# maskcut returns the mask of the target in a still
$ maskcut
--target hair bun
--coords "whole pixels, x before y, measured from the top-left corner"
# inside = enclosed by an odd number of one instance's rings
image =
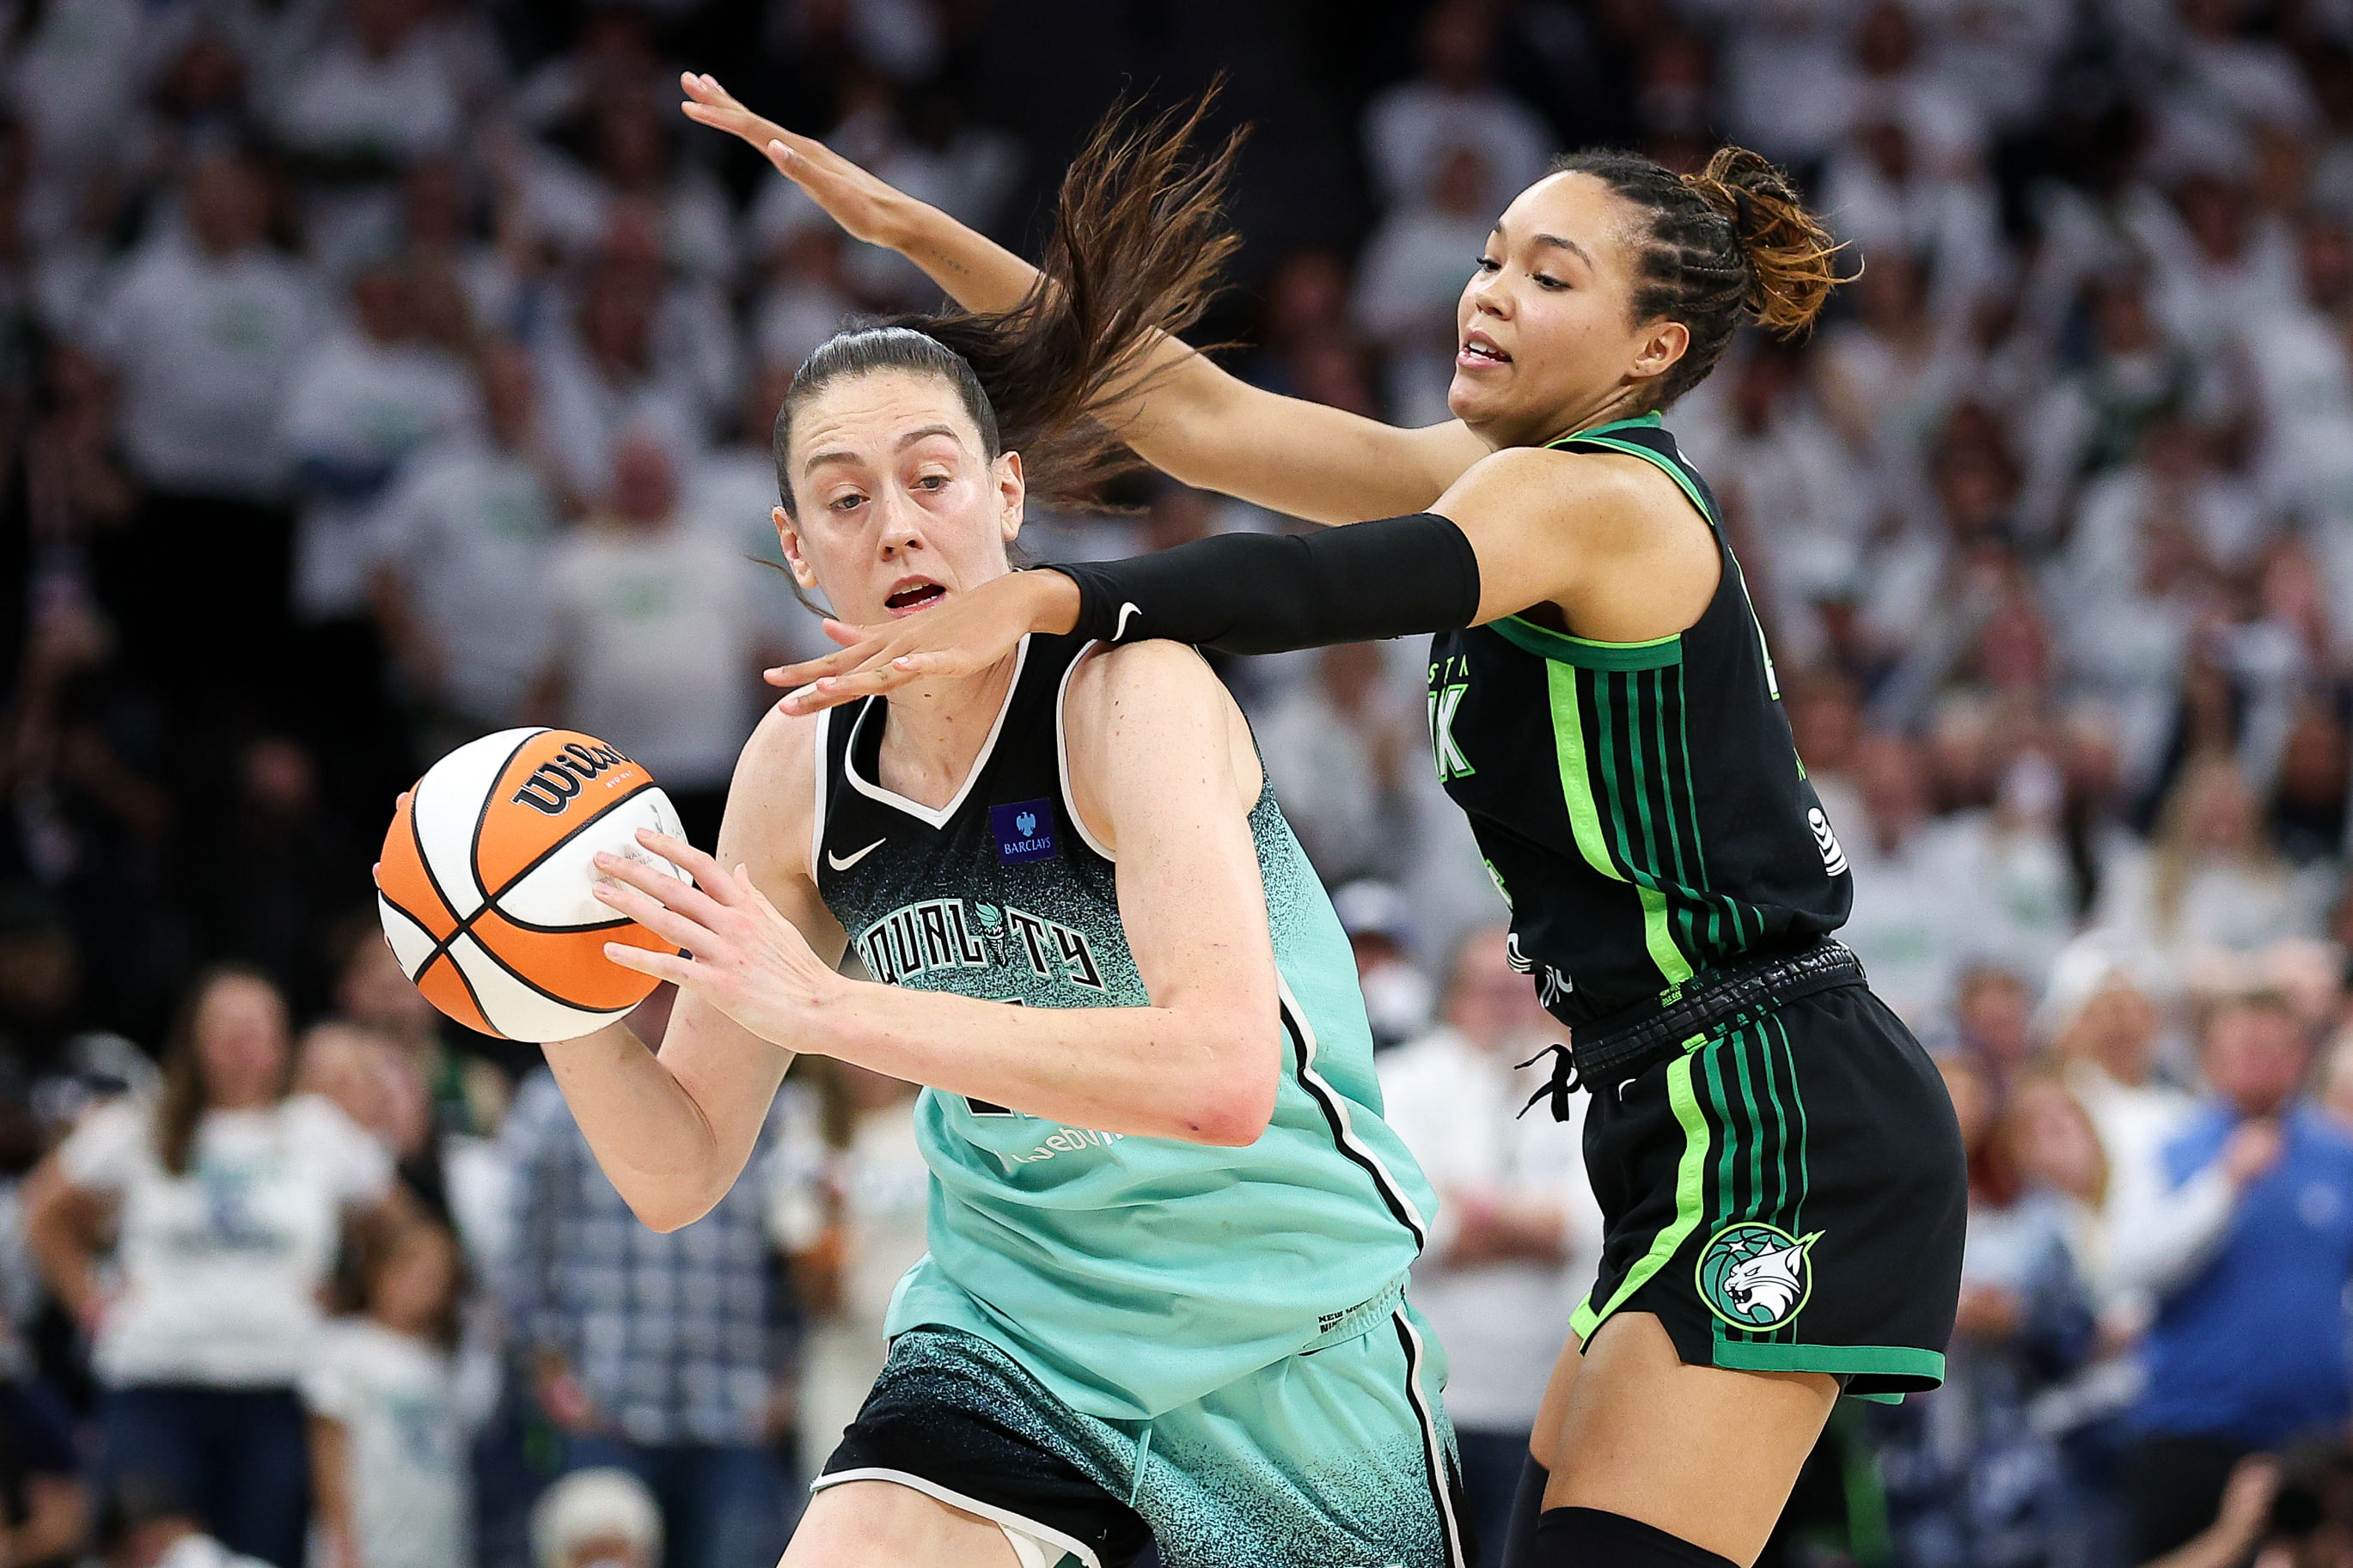
[[[1810,330],[1838,279],[1831,263],[1841,247],[1807,209],[1789,174],[1757,153],[1729,145],[1717,151],[1702,172],[1683,178],[1702,199],[1727,220],[1751,276],[1746,309],[1766,328],[1786,338]]]

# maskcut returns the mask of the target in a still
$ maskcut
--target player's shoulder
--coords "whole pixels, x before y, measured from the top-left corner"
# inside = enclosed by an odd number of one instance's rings
[[[818,740],[829,721],[826,712],[797,716],[772,705],[742,748],[730,784],[722,837],[730,856],[749,859],[768,869],[806,873],[807,844],[818,762]]]
[[[1161,698],[1176,700],[1225,699],[1225,689],[1204,658],[1190,646],[1165,639],[1147,639],[1114,646],[1097,643],[1082,653],[1068,680],[1071,702],[1098,704]]]

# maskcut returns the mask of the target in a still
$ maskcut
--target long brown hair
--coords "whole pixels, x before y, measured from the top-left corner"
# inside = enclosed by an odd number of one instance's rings
[[[1140,394],[1155,379],[1142,364],[1164,335],[1176,335],[1200,321],[1238,241],[1224,222],[1224,200],[1242,133],[1235,131],[1206,159],[1194,159],[1189,148],[1218,93],[1214,87],[1189,108],[1173,108],[1146,120],[1126,101],[1114,106],[1066,173],[1038,285],[1009,311],[901,315],[839,332],[813,352],[797,371],[780,408],[772,437],[782,505],[795,513],[787,450],[795,411],[835,380],[893,368],[939,375],[957,389],[992,460],[1008,449],[1021,454],[1029,494],[1050,504],[1085,509],[1097,505],[1100,483],[1140,461],[1102,420],[1108,409]]]
[[[1752,320],[1783,339],[1809,331],[1838,279],[1833,261],[1841,247],[1805,205],[1790,176],[1759,153],[1729,145],[1717,151],[1701,173],[1683,176],[1638,153],[1590,151],[1564,156],[1553,169],[1590,174],[1641,211],[1648,222],[1638,237],[1630,313],[1636,322],[1664,319],[1684,323],[1691,336],[1686,352],[1660,378],[1647,403],[1653,409],[1669,405],[1706,378],[1741,325]]]
[[[162,1087],[153,1117],[157,1152],[164,1170],[174,1177],[187,1174],[195,1134],[208,1103],[196,1037],[198,1020],[205,1003],[220,984],[234,980],[248,980],[266,986],[285,1005],[275,981],[257,967],[233,963],[212,965],[202,972],[185,993],[166,1037],[162,1063]],[[290,1077],[292,1064],[290,1048],[279,1088],[282,1094]]]

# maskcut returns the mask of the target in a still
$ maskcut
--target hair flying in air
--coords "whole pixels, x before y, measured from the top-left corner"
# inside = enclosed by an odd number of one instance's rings
[[[1190,148],[1218,92],[1215,86],[1197,102],[1145,119],[1132,104],[1118,104],[1097,128],[1064,177],[1038,286],[1010,311],[901,315],[845,330],[817,348],[796,374],[779,411],[772,440],[784,506],[794,509],[787,451],[795,412],[826,386],[841,378],[896,368],[942,376],[957,389],[991,458],[1008,449],[1021,454],[1029,494],[1056,505],[1095,506],[1102,480],[1139,462],[1103,416],[1156,380],[1143,363],[1163,336],[1178,334],[1200,321],[1238,241],[1226,225],[1223,205],[1242,132],[1233,132],[1205,160],[1191,156]]]

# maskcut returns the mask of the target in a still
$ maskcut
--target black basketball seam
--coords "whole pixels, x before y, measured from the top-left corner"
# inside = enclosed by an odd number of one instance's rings
[[[550,992],[517,970],[494,950],[477,937],[476,949],[511,977],[530,990],[564,1007],[607,1019],[622,1016],[634,1009],[638,1002],[618,1009],[592,1008]],[[452,952],[448,956],[462,976],[464,972]]]
[[[468,864],[479,882],[480,879],[480,841],[490,808],[496,797],[494,790],[514,760],[530,742],[551,731],[545,729],[535,729],[519,739],[494,770],[490,782],[491,787],[485,792],[470,839]],[[485,908],[492,897],[485,888]]]
[[[470,933],[476,921],[494,908],[501,897],[542,865],[556,852],[610,812],[649,789],[657,787],[651,779],[648,779],[553,842],[536,857],[519,869],[494,891],[487,890],[483,903],[474,913],[460,920],[449,934],[437,942],[434,952],[426,961],[428,966],[434,957],[447,952],[458,937]],[[607,930],[632,922],[626,916],[614,922],[588,927],[536,927],[517,920],[501,908],[498,912],[505,919],[523,929],[547,933],[556,933],[575,930]],[[414,805],[412,801],[412,830],[417,838],[420,862],[425,858],[420,830],[417,827]],[[478,854],[478,842],[469,854]],[[434,884],[437,894],[441,891],[437,879]],[[480,868],[477,859],[473,867],[479,876]],[[490,952],[487,946],[477,942],[486,953]],[[428,862],[426,868],[429,879],[432,874]],[[448,904],[446,895],[442,894],[445,904]],[[453,916],[455,904],[449,904]]]
[[[435,962],[445,959],[449,964],[485,1025],[495,1032],[495,1026],[470,979],[451,952],[438,952],[418,971],[419,982]]]
[[[379,887],[376,890],[382,902],[408,921],[430,938],[432,933],[429,925],[407,907],[394,900]],[[429,965],[432,957],[429,952],[426,963]],[[418,974],[422,973],[423,966],[419,966]]]

